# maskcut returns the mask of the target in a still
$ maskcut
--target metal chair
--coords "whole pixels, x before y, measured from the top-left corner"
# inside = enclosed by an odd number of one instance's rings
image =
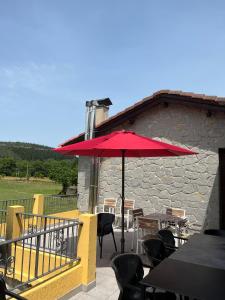
[[[169,226],[172,226],[174,228],[178,235],[180,235],[181,234],[183,229],[187,229],[188,219],[184,217],[186,217],[186,211],[184,209],[176,208],[168,208],[167,206],[166,210],[166,214],[178,217],[184,220],[178,223],[176,227],[176,224],[172,222],[169,222]]]
[[[113,226],[112,227],[114,220],[115,222],[115,215],[110,213],[100,213],[96,216],[98,216],[97,223],[97,235],[99,240],[100,252],[100,258],[102,258],[103,239],[104,236],[109,234],[111,233],[112,235],[115,248],[115,251],[117,251],[117,247],[114,235]]]
[[[166,214],[167,214],[179,217],[184,219],[186,214],[186,211],[184,209],[176,208],[168,208],[167,206],[166,210]]]
[[[111,213],[115,214],[115,212],[117,204],[117,199],[113,198],[105,198],[103,202],[103,204],[98,204],[100,205],[95,206],[95,214],[105,212]]]
[[[134,209],[132,210],[133,226],[133,232],[131,244],[131,248],[132,252],[134,250],[134,246],[135,234],[137,234],[137,218],[144,215],[143,213],[143,209],[141,208],[136,208],[138,209]]]
[[[151,235],[156,236],[160,228],[160,221],[157,219],[153,219],[147,218],[143,216],[144,217],[137,217],[137,239],[136,252],[138,255],[139,251],[139,244],[146,240],[147,238],[148,240]]]
[[[124,219],[126,222],[127,232],[129,228],[129,225],[132,214],[131,213],[131,210],[132,212],[135,206],[135,200],[129,199],[125,199],[124,202]],[[116,219],[121,220],[122,217],[121,212],[121,205],[118,213],[116,213]]]

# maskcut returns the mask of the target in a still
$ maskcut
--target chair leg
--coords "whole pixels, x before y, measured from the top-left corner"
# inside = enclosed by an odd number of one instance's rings
[[[140,253],[139,252],[139,241],[137,237],[136,250],[136,254]]]
[[[102,257],[102,253],[103,241],[103,237],[104,236],[100,237],[100,260]]]
[[[136,243],[136,254],[140,253],[139,252],[139,230],[137,227],[136,238],[137,242]]]
[[[129,214],[127,217],[127,233],[129,230]]]
[[[115,249],[117,253],[117,247],[114,235],[114,231],[112,231],[112,234],[115,248]]]
[[[134,245],[135,235],[135,228],[133,228],[134,232],[133,230],[131,245],[131,251],[135,250],[134,249]]]

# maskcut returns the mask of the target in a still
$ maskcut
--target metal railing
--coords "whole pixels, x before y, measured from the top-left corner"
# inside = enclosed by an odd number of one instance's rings
[[[17,213],[17,216],[20,218],[22,227],[22,235],[25,236],[35,233],[48,230],[51,229],[57,228],[60,226],[68,225],[73,224],[77,224],[79,223],[78,219],[72,219],[57,217],[45,215],[36,214],[28,213]]]
[[[44,214],[52,214],[66,211],[75,210],[77,207],[77,196],[75,195],[46,195],[44,199]]]
[[[28,198],[26,199],[16,199],[4,200],[0,201],[0,210],[7,210],[8,206],[19,205],[24,206],[25,213],[26,212],[31,213],[33,209],[34,202],[34,198]]]
[[[6,220],[7,212],[6,210],[2,210],[1,208],[0,213],[0,240],[3,239],[5,239],[6,235]]]
[[[83,224],[73,219],[72,222],[60,223],[56,226],[49,225],[45,231],[43,228],[34,233],[28,233],[23,237],[12,240],[5,241],[0,244],[0,251],[1,255],[0,262],[0,270],[10,290],[15,290],[19,291],[21,288],[25,289],[29,287],[31,282],[39,278],[49,274],[81,259],[77,255],[77,247],[79,226]]]

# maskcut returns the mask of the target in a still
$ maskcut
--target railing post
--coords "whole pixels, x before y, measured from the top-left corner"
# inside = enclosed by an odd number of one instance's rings
[[[38,275],[38,271],[39,261],[39,256],[40,242],[41,236],[39,236],[41,235],[37,236],[36,251],[35,262],[35,276],[37,279]]]
[[[96,276],[96,250],[97,228],[97,219],[96,215],[90,214],[83,214],[79,216],[79,220],[84,223],[79,227],[78,242],[77,255],[81,258],[82,272],[82,282],[84,290],[88,290],[95,282]]]
[[[35,194],[34,197],[33,213],[34,214],[38,214],[43,215],[44,211],[44,195],[42,194]]]
[[[23,217],[22,217],[16,214],[20,213],[24,213],[24,208],[25,207],[16,205],[14,206],[10,206],[7,208],[6,227],[6,240],[9,240],[14,239],[20,237],[23,231]]]

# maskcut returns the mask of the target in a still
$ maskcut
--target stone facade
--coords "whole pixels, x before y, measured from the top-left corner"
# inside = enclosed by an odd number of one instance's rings
[[[88,211],[89,205],[88,200],[89,202],[89,191],[90,177],[91,159],[88,157],[79,157],[78,164],[78,188],[77,186],[78,201],[77,205],[79,210],[84,211],[82,212]]]
[[[114,128],[114,130],[123,129],[132,130],[139,134],[147,136],[183,147],[187,147],[192,150],[198,152],[198,155],[178,157],[158,158],[127,158],[125,169],[125,190],[126,198],[135,199],[136,203],[136,207],[142,207],[145,213],[152,212],[161,212],[165,211],[165,207],[174,207],[186,209],[186,214],[190,221],[196,222],[207,227],[217,228],[219,224],[218,168],[218,148],[225,148],[225,136],[224,132],[225,124],[225,117],[223,113],[217,112],[208,117],[206,110],[178,104],[171,104],[167,107],[161,104],[150,110],[143,113],[138,116],[133,124],[125,123],[119,128]],[[99,174],[99,202],[102,202],[105,197],[119,197],[121,190],[121,158],[101,159]],[[79,196],[79,206],[83,208],[87,205],[88,171],[88,158],[80,158],[79,169],[79,181],[78,188]]]

